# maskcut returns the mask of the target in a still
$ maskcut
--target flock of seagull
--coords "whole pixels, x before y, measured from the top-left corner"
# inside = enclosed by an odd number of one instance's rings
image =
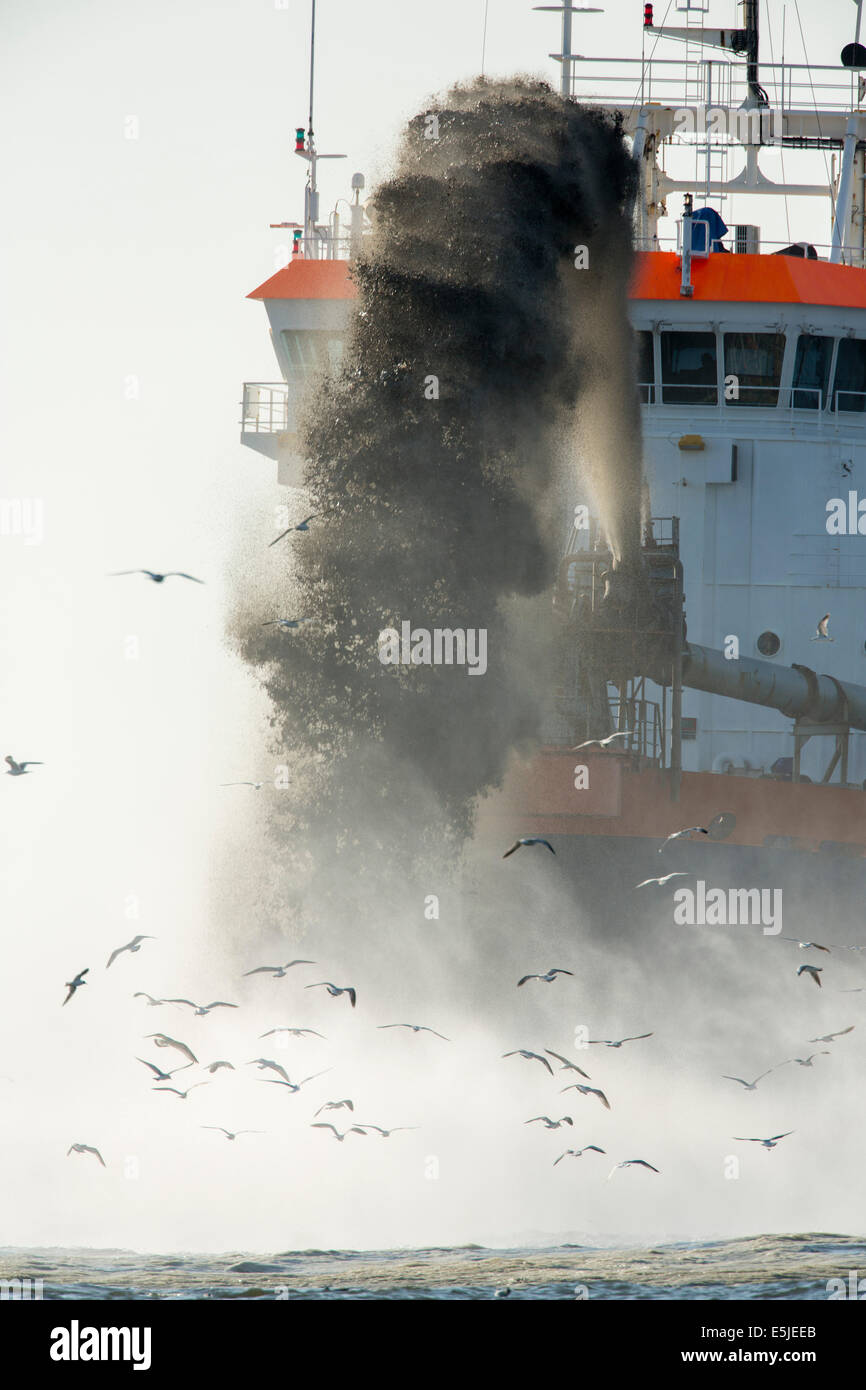
[[[832,1055],[826,1048],[805,1057],[792,1057],[770,1067],[751,1081],[726,1074],[721,1078],[734,1081],[748,1091],[755,1091],[760,1081],[783,1066],[796,1064],[810,1069],[817,1057]],[[518,838],[502,857],[507,858],[523,848],[543,847],[555,856],[555,849],[548,839],[540,836],[527,836]],[[862,951],[866,948],[858,946],[834,946],[782,935],[781,940],[796,943],[801,950],[814,949],[828,954],[833,950]],[[661,854],[672,841],[710,834],[709,827],[691,826],[673,832],[665,838],[657,852]],[[796,1131],[792,1130],[767,1137],[731,1136],[735,1141],[759,1144],[768,1153],[783,1139]],[[553,983],[559,975],[571,976],[574,972],[553,966],[546,973],[525,975],[518,982],[518,988],[533,980]],[[555,1120],[546,1114],[527,1119],[526,1124],[542,1123],[547,1130],[559,1129],[563,1125],[573,1126],[573,1117],[566,1115]],[[528,1049],[517,1049],[502,1055],[507,1058],[515,1056],[540,1063],[553,1076],[553,1070],[547,1057]],[[631,736],[624,731],[599,740],[588,740],[571,751],[578,751],[589,748],[613,749],[615,739]],[[652,1032],[619,1039],[589,1039],[584,1045],[603,1045],[618,1049],[625,1043],[652,1037]],[[603,1091],[588,1085],[573,1083],[560,1092],[571,1090],[596,1097],[607,1110],[611,1103]],[[675,878],[694,876],[682,870],[644,880],[634,887],[663,886]],[[576,1149],[566,1149],[554,1162],[554,1167],[567,1157],[578,1158],[588,1152],[604,1154],[604,1150],[593,1143]],[[591,1078],[577,1064],[545,1047],[545,1053],[562,1063],[560,1070],[576,1071],[588,1082]],[[820,988],[822,968],[806,963],[798,965],[796,976],[808,975]],[[813,1038],[808,1042],[831,1044],[837,1039],[853,1032],[855,1024],[843,1029]],[[609,1180],[619,1168],[640,1166],[657,1173],[658,1169],[644,1159],[629,1159],[616,1164],[609,1174]]]

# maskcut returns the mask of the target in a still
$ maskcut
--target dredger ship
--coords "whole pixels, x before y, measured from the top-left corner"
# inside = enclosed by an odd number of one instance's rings
[[[851,25],[835,66],[762,61],[758,0],[712,5],[734,13],[734,28],[709,28],[709,0],[677,0],[678,24],[656,25],[652,5],[634,6],[634,22],[642,25],[642,57],[593,60],[572,52],[573,6],[538,6],[561,15],[561,94],[619,110],[640,176],[635,216],[636,262],[630,297],[650,513],[644,521],[639,555],[616,568],[588,501],[578,505],[564,549],[556,597],[569,659],[559,677],[557,714],[544,745],[487,810],[504,834],[546,837],[600,901],[645,873],[687,869],[712,881],[768,887],[795,884],[799,907],[812,914],[832,890],[844,911],[861,902],[866,881],[866,326],[866,48],[859,43],[862,0],[827,23]],[[248,296],[265,304],[281,381],[244,384],[242,442],[277,463],[278,482],[301,488],[304,474],[294,419],[298,393],[311,372],[338,357],[353,290],[349,267],[366,231],[362,174],[352,176],[348,214],[320,218],[317,160],[311,102],[309,126],[296,128],[295,153],[309,165],[303,223],[278,223],[292,233],[285,264]],[[727,226],[724,213],[735,197],[737,209],[784,198],[789,238],[768,242],[758,221]],[[818,245],[798,236],[798,210],[809,197],[826,200],[828,241]],[[704,829],[671,844],[663,861],[655,853],[668,834],[692,826]],[[802,166],[817,166],[825,180],[799,182]]]

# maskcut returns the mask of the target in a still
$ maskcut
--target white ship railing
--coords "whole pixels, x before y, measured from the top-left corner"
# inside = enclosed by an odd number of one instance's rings
[[[715,59],[699,60],[693,56],[675,59],[572,58],[572,96],[584,101],[634,109],[649,103],[686,108],[701,104],[739,107],[748,95],[745,63]],[[769,98],[769,109],[783,112],[845,112],[861,108],[858,71],[837,66],[762,62],[760,78]]]
[[[279,383],[244,383],[243,390],[242,419],[242,433],[263,434],[283,433],[290,429],[288,387],[284,381]]]

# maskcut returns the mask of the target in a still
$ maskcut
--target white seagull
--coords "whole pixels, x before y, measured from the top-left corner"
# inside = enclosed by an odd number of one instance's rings
[[[573,972],[562,968],[550,968],[546,974],[531,974],[523,976],[517,983],[517,987],[520,987],[530,980],[537,980],[549,983],[553,981],[557,975],[561,974],[571,976],[573,976]]]
[[[89,972],[89,968],[84,968],[69,982],[65,982],[68,993],[63,1002],[64,1007],[73,996],[76,990],[88,982],[83,978]]]
[[[5,760],[9,766],[6,775],[17,777],[23,775],[27,775],[28,768],[38,765],[44,765],[41,761],[35,760],[18,761],[11,755],[6,755]]]
[[[192,1008],[196,1016],[205,1016],[212,1010],[218,1007],[224,1007],[236,1008],[240,1007],[235,1004],[224,1001],[214,1001],[205,1006],[198,1005],[193,1001],[183,998],[169,999],[167,1002],[182,1005],[187,1005]]]
[[[312,1035],[320,1038],[325,1039],[325,1036],[315,1030],[308,1028],[301,1028],[285,1026],[279,1026],[267,1031],[264,1035],[259,1035],[261,1039],[278,1033],[285,1032],[292,1036],[299,1037],[306,1035]]]
[[[727,1074],[722,1074],[723,1079],[730,1079],[739,1083],[747,1090],[752,1091],[756,1089],[758,1082],[771,1072],[777,1067],[771,1067],[750,1082],[746,1080]],[[776,1065],[785,1065],[783,1063]]]
[[[854,1030],[855,1025],[852,1025],[843,1030],[819,1037],[809,1039],[808,1041],[812,1043],[830,1043],[839,1037],[847,1034]]]
[[[502,1055],[502,1059],[514,1056],[519,1056],[527,1060],[536,1060],[545,1066],[549,1073],[553,1076],[553,1070],[548,1060],[544,1057],[531,1051],[524,1049],[518,1049]]]
[[[302,964],[314,964],[317,962],[306,960],[293,960],[283,965],[273,966],[262,966],[243,973],[245,977],[254,975],[260,973],[269,973],[275,978],[283,978],[288,970],[293,967]]]
[[[556,1166],[560,1162],[566,1157],[580,1158],[586,1151],[593,1151],[603,1155],[607,1152],[598,1146],[592,1145],[587,1145],[580,1149],[568,1149],[561,1154],[554,1162],[552,1166]]]
[[[546,847],[552,854],[556,853],[553,847],[547,839],[540,837],[520,837],[516,841],[505,853],[502,857],[506,858],[513,854],[522,847],[538,845]]]
[[[589,1074],[577,1065],[565,1057],[550,1049],[543,1049],[551,1056],[555,1058],[562,1064],[560,1070],[568,1070],[573,1071],[580,1075],[587,1080],[591,1079]]]
[[[114,960],[123,952],[137,953],[141,948],[141,943],[147,939],[156,939],[155,937],[144,935],[136,935],[130,942],[125,945],[115,949],[110,955],[106,965],[106,969],[110,967]]]
[[[347,1134],[354,1133],[366,1138],[366,1130],[356,1125],[351,1126],[346,1132],[340,1132],[332,1123],[318,1122],[314,1122],[310,1127],[330,1130],[339,1142],[343,1142]]]
[[[166,1071],[160,1068],[156,1065],[144,1059],[135,1058],[152,1071],[153,1075],[151,1079],[155,1082],[167,1082],[178,1072],[189,1067],[193,1063],[187,1063],[182,1067],[176,1068],[170,1071]]]
[[[385,1139],[389,1138],[392,1133],[417,1129],[417,1126],[402,1126],[386,1129],[376,1125],[368,1124],[358,1126],[364,1130],[373,1130],[379,1133]]]
[[[632,735],[632,731],[618,731],[602,739],[590,739],[572,748],[570,751],[575,752],[595,747],[606,749],[610,748],[616,739],[629,739]]]
[[[601,1090],[580,1084],[581,1083],[575,1083],[562,1089],[562,1093],[570,1089],[574,1089],[584,1095],[593,1095],[597,1097],[606,1109],[610,1110],[611,1106],[605,1094]]]
[[[300,1083],[292,1083],[286,1075],[285,1080],[272,1080],[268,1078],[263,1079],[265,1084],[273,1084],[285,1087],[293,1094],[297,1093],[303,1085],[325,1074],[333,1068],[327,1068],[320,1072],[303,1079]]]
[[[646,1034],[640,1035],[635,1035],[617,1040],[587,1040],[587,1045],[604,1045],[614,1048],[619,1048],[626,1042],[636,1040],[641,1040],[653,1036],[651,1031]]]
[[[416,1033],[422,1031],[426,1031],[430,1032],[441,1039],[447,1041],[452,1041],[435,1030],[425,1025],[416,1025],[408,1023],[396,1023],[387,1025],[377,1025],[377,1029],[381,1030],[393,1028],[407,1028]]]
[[[807,964],[801,964],[796,971],[798,977],[806,972],[814,981],[819,988],[822,983],[819,977],[822,972],[823,968]]]
[[[192,1089],[206,1085],[211,1083],[205,1081],[201,1081],[192,1085],[184,1091],[179,1090],[178,1088],[162,1086],[156,1086],[152,1089],[157,1092],[170,1092],[176,1094],[181,1100],[186,1100]]]
[[[335,1111],[344,1108],[354,1112],[354,1105],[352,1099],[344,1099],[339,1101],[327,1102],[320,1107],[315,1113],[314,1118],[317,1118],[319,1114],[328,1111]]]
[[[222,1069],[235,1069],[234,1065],[228,1061],[224,1060],[217,1060],[210,1064],[206,1065],[205,1069],[211,1074],[213,1074]]]
[[[682,838],[687,838],[694,834],[701,833],[699,834],[709,835],[709,830],[700,826],[694,826],[671,833],[659,848],[658,853],[661,854],[670,842]]]
[[[232,1132],[222,1127],[216,1126],[206,1126],[202,1125],[201,1128],[223,1133],[228,1141],[234,1141],[239,1135],[250,1134],[257,1134],[264,1133],[263,1131],[253,1130],[240,1131]]]
[[[824,1050],[814,1054],[810,1054],[807,1058],[803,1059],[799,1058],[788,1059],[788,1063],[796,1063],[804,1067],[812,1067],[815,1057],[822,1055],[831,1055],[828,1051]]]
[[[285,1082],[289,1082],[288,1072],[279,1064],[272,1060],[263,1058],[259,1058],[251,1061],[246,1065],[257,1065],[259,1070],[264,1070],[269,1069],[275,1071]]]
[[[309,530],[309,522],[317,517],[320,514],[311,514],[302,520],[299,524],[289,527],[268,544],[268,549],[276,544],[282,539],[293,532],[307,533]]]
[[[247,781],[237,781],[229,783],[219,784],[224,787],[243,786],[250,786],[257,790],[261,790],[264,785],[264,782]]]
[[[107,1167],[99,1150],[95,1147],[80,1143],[73,1143],[67,1152],[67,1157],[71,1155],[73,1152],[81,1154],[90,1154],[97,1157],[102,1166]]]
[[[783,936],[779,939],[797,943],[801,950],[810,949],[816,949],[830,954],[830,948],[816,942]]]
[[[547,1116],[539,1116],[525,1121],[524,1124],[539,1122],[543,1123],[546,1129],[550,1130],[560,1128],[564,1123],[573,1128],[573,1119],[569,1116],[564,1116],[557,1120],[554,1120]]]
[[[168,1001],[164,999],[157,999],[145,992],[138,991],[134,993],[132,997],[137,998],[142,997],[146,999],[148,1007],[154,1007],[166,1004]]]
[[[171,1047],[177,1050],[183,1055],[188,1058],[191,1063],[197,1063],[198,1060],[193,1053],[185,1044],[166,1035],[161,1033],[146,1036],[153,1039],[157,1047]]]
[[[202,585],[205,582],[185,572],[167,572],[163,573],[153,572],[146,569],[136,569],[136,570],[117,572],[111,572],[109,577],[116,577],[133,574],[141,574],[146,576],[155,583],[160,584],[169,577],[180,577]]]
[[[829,630],[830,613],[826,613],[817,624],[815,637],[811,640],[834,640],[829,637]]]
[[[642,881],[635,886],[635,890],[651,885],[664,886],[676,877],[689,876],[688,871],[675,871],[659,877],[652,877]]]
[[[339,987],[330,982],[315,982],[304,987],[307,988],[326,987],[330,996],[336,998],[345,993],[349,996],[350,1002],[353,1009],[356,1005],[356,991],[354,987]]]
[[[607,1177],[609,1181],[618,1169],[626,1168],[630,1166],[642,1166],[656,1173],[660,1171],[647,1161],[641,1159],[633,1160],[626,1160],[616,1164]]]
[[[781,1139],[793,1133],[795,1131],[789,1131],[764,1139],[739,1136],[732,1136],[736,1141],[743,1142],[755,1142],[760,1144],[768,1151],[777,1145]]]

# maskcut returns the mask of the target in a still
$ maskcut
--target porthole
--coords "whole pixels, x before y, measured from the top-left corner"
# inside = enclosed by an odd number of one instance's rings
[[[761,633],[757,639],[756,645],[759,652],[762,656],[771,657],[777,655],[781,647],[781,639],[777,634],[768,630]]]

